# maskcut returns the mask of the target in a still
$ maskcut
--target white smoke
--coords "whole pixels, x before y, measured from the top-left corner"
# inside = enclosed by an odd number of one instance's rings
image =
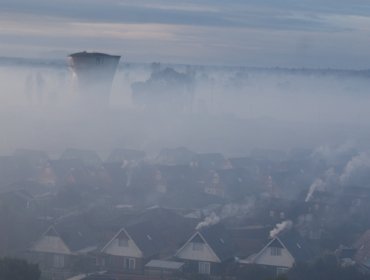
[[[278,236],[281,232],[286,231],[291,229],[293,225],[293,222],[290,220],[286,220],[276,225],[274,229],[270,231],[270,238],[272,238],[272,239]]]
[[[223,219],[231,217],[243,217],[248,214],[252,212],[252,211],[255,207],[255,199],[253,198],[247,198],[244,203],[238,204],[240,203],[233,203],[225,204],[222,208],[219,214],[220,218]]]
[[[347,142],[341,145],[337,146],[333,146],[323,145],[318,147],[312,152],[311,157],[315,159],[323,159],[327,162],[333,162],[337,160],[337,159],[350,153],[351,153],[355,146],[354,143],[350,142],[347,141]]]
[[[322,191],[333,185],[335,185],[338,181],[338,176],[335,171],[334,168],[329,168],[324,174],[322,179],[320,178],[316,179],[311,185],[305,199],[305,202],[309,202],[312,198],[313,194],[318,190]]]
[[[306,199],[305,197],[305,202],[309,202],[311,199],[313,195],[317,188],[321,187],[325,185],[324,181],[321,179],[316,179],[311,185],[307,194]]]
[[[213,211],[210,215],[205,218],[202,222],[198,223],[198,224],[195,229],[198,230],[199,230],[203,228],[208,227],[215,224],[219,223],[220,219]]]
[[[364,152],[360,154],[353,157],[352,158],[346,165],[339,179],[342,185],[347,184],[357,175],[361,175],[361,171],[369,172],[370,168],[370,153],[368,152]]]

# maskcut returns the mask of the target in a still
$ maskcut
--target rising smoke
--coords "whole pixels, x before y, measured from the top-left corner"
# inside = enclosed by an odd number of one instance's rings
[[[334,169],[335,168],[329,168],[324,174],[321,178],[315,179],[315,181],[310,185],[309,190],[305,199],[305,202],[309,202],[312,198],[314,193],[319,190],[324,191],[328,188],[336,184],[337,182],[337,175]]]
[[[313,183],[310,186],[307,194],[305,200],[307,203],[311,200],[313,196],[316,191],[322,191],[335,190],[340,191],[339,187],[343,188],[345,187],[358,186],[362,186],[369,179],[370,169],[370,153],[366,151],[361,152],[351,156],[349,156],[348,152],[349,150],[338,149],[336,154],[332,149],[329,153],[326,153],[328,157],[327,158],[329,164],[340,161],[340,159],[345,160],[343,166],[342,170],[338,172],[335,170],[339,168],[331,167],[324,173],[322,177],[315,179]],[[324,150],[328,151],[327,149]]]
[[[370,156],[369,152],[364,152],[360,154],[353,157],[346,165],[342,173],[339,178],[341,184],[344,185],[349,184],[354,181],[358,181],[361,177],[366,176],[370,171]]]
[[[270,231],[270,238],[272,239],[277,237],[280,233],[290,230],[293,226],[293,222],[291,220],[287,220],[277,224],[274,229]]]
[[[218,224],[220,221],[220,219],[213,211],[210,215],[205,218],[202,222],[198,223],[198,224],[195,229],[198,231],[204,228],[214,225]]]

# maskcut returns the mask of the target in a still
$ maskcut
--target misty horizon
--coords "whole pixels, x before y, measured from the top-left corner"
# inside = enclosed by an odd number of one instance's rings
[[[246,280],[310,280],[314,279],[367,280],[370,274],[370,65],[370,4],[365,0],[280,0],[189,0],[185,1],[173,0],[0,0],[0,280]]]

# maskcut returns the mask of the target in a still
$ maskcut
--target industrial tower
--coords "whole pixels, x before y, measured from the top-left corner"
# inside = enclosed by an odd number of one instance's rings
[[[88,52],[85,51],[69,55],[68,58],[69,65],[73,72],[75,80],[76,78],[79,100],[82,104],[91,107],[105,107],[109,105],[109,100],[112,83],[120,58],[120,56],[109,55],[104,53]]]

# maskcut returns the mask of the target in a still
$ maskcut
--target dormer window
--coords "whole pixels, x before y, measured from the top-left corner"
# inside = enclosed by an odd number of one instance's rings
[[[275,247],[270,247],[270,250],[271,256],[280,256],[282,253],[281,248]]]

